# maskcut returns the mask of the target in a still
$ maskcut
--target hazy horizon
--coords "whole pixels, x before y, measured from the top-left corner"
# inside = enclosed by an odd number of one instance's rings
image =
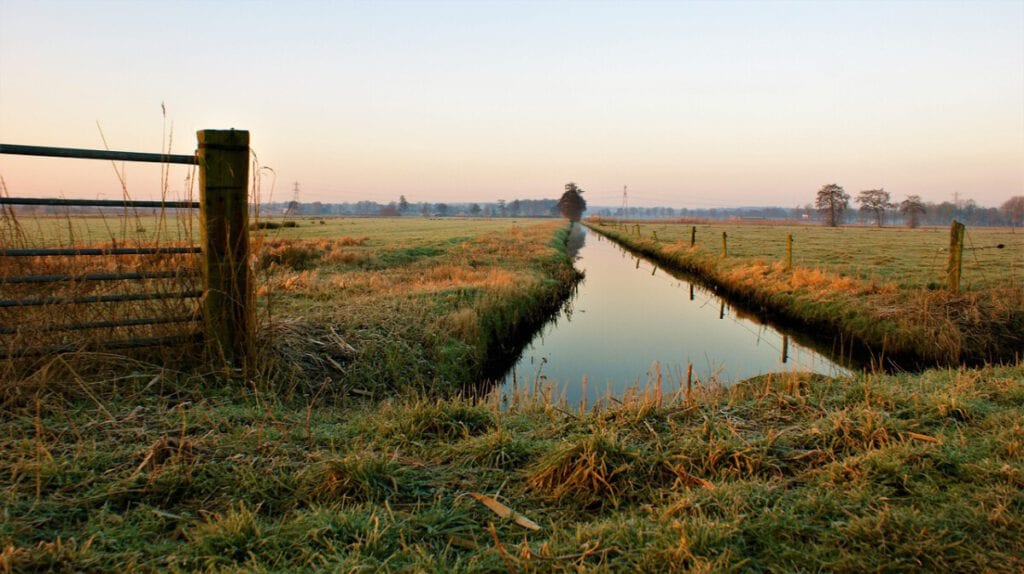
[[[991,207],[1024,192],[1024,2],[650,2],[295,2],[33,2],[0,0],[0,139],[2,143],[103,148],[99,125],[111,150],[158,151],[173,131],[172,153],[192,153],[198,128],[247,128],[264,172],[261,201],[288,201],[298,180],[301,202],[393,201],[403,194],[411,202],[476,202],[557,197],[568,180],[579,183],[591,205],[620,205],[623,185],[629,188],[630,205],[698,208],[806,205],[823,184],[838,182],[850,193],[883,186],[897,201],[912,193],[938,203],[958,196]],[[0,156],[0,173],[10,194],[23,196],[120,197],[120,185],[108,162]],[[160,166],[127,164],[127,185],[134,198],[154,197],[159,191]],[[181,191],[187,169],[174,166],[169,177],[172,194]]]

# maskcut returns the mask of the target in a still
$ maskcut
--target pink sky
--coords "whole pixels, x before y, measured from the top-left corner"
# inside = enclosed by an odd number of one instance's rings
[[[623,185],[629,185],[631,204],[700,207],[805,204],[824,183],[838,182],[851,192],[884,186],[898,200],[911,193],[938,202],[959,195],[989,206],[1024,193],[1024,2],[791,3],[459,2],[290,3],[36,2],[0,0],[0,142],[100,149],[99,123],[112,149],[158,152],[172,129],[174,153],[192,153],[198,128],[247,128],[266,175],[262,199],[289,200],[294,181],[301,185],[300,201],[336,202],[361,200],[462,201],[556,197],[567,180],[581,184],[592,204],[618,205]],[[12,196],[120,197],[120,186],[110,163],[0,156],[0,174]],[[142,198],[159,195],[159,165],[126,165],[130,194]],[[186,169],[171,168],[171,194],[183,193]]]

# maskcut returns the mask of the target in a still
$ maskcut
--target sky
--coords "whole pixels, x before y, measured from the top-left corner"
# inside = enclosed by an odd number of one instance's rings
[[[0,0],[0,143],[58,146],[192,154],[197,129],[247,129],[260,167],[260,200],[288,201],[298,181],[300,202],[380,201],[480,202],[558,197],[567,181],[577,182],[592,205],[619,205],[627,185],[630,205],[699,208],[807,204],[822,185],[838,182],[849,193],[883,187],[898,201],[913,193],[935,203],[960,196],[991,207],[1024,192],[1024,0],[988,2],[745,2],[279,1],[129,2]],[[121,197],[122,187],[110,162],[0,155],[0,175],[10,196]],[[160,165],[121,164],[130,195],[138,200],[160,195]],[[171,196],[184,193],[188,169],[173,166],[168,177]]]

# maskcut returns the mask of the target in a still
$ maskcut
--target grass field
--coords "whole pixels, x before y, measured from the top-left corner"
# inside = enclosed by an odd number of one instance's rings
[[[449,391],[474,382],[512,358],[529,329],[544,320],[567,295],[576,277],[564,249],[566,224],[557,220],[409,219],[332,219],[268,231],[258,252],[259,294],[269,307],[271,319],[265,331],[280,338],[268,337],[267,345],[294,347],[287,355],[308,357],[297,365],[305,371],[320,357],[318,366],[353,393],[381,393],[411,386]]]
[[[45,571],[462,571],[469,572],[630,571],[1021,571],[1024,558],[1024,367],[935,370],[916,375],[861,374],[844,380],[794,374],[759,377],[728,389],[697,389],[691,398],[640,392],[599,412],[547,401],[544,392],[509,404],[454,396],[450,391],[480,373],[497,346],[555,305],[574,279],[561,246],[567,226],[558,222],[409,219],[304,220],[299,227],[271,230],[258,241],[257,262],[263,310],[263,369],[250,378],[228,380],[200,369],[173,369],[99,353],[52,359],[0,388],[0,572]]]
[[[728,256],[740,262],[778,262],[786,260],[786,235],[793,235],[793,264],[800,267],[815,268],[868,280],[892,282],[901,287],[921,288],[945,286],[949,241],[949,228],[921,228],[848,226],[833,229],[820,225],[802,225],[660,223],[642,222],[639,227],[643,237],[652,238],[655,233],[660,242],[689,244],[692,227],[697,226],[696,244],[711,252],[720,253],[722,232],[726,232]],[[995,287],[1021,287],[1024,283],[1024,230],[976,227],[967,229],[962,271],[962,289],[977,290]],[[635,232],[635,224],[629,223],[630,231]]]
[[[1014,360],[1024,348],[1024,286],[1021,267],[1024,262],[1024,233],[995,229],[969,229],[964,257],[961,293],[950,293],[944,286],[949,230],[849,227],[834,229],[804,226],[725,224],[697,224],[697,243],[690,247],[692,223],[628,223],[594,220],[590,224],[598,231],[667,265],[701,275],[754,308],[809,330],[841,334],[845,339],[861,341],[871,348],[875,357],[888,356],[904,363],[957,364],[962,361]],[[786,235],[794,236],[793,269],[785,269]],[[722,256],[722,232],[727,234],[727,257]]]

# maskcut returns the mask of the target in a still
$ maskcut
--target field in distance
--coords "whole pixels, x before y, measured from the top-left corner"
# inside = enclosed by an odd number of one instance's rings
[[[642,238],[652,239],[656,233],[658,242],[690,244],[692,227],[697,226],[696,244],[713,253],[721,253],[723,231],[727,234],[727,255],[737,263],[754,261],[781,262],[786,259],[786,235],[793,235],[793,265],[797,267],[816,268],[866,280],[893,281],[901,287],[921,288],[945,285],[950,231],[948,227],[917,228],[850,226],[831,228],[820,225],[775,225],[744,223],[683,223],[631,222],[626,225],[631,233],[639,223]],[[963,266],[962,287],[968,290],[1002,286],[1021,286],[1024,282],[1024,231],[1005,228],[967,227],[966,233]]]

